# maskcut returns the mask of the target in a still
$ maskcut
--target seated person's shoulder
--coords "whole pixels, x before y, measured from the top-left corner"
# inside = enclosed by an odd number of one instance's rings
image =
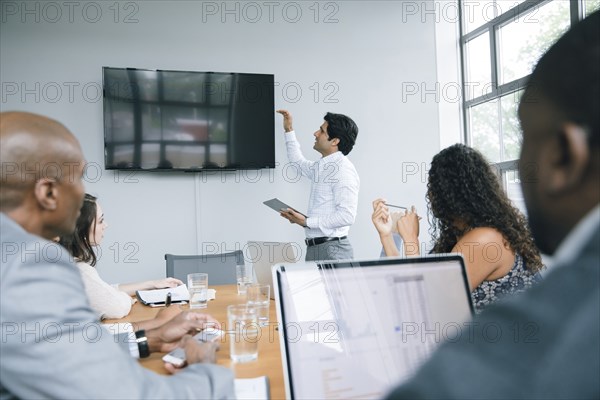
[[[46,280],[57,279],[63,279],[65,274],[78,276],[80,275],[72,257],[66,249],[58,243],[40,238],[33,235],[26,235],[22,244],[20,251],[10,260],[8,260],[10,264],[17,264],[18,268],[14,270],[23,276],[30,273],[33,277],[42,271]],[[31,249],[35,251],[27,251]]]
[[[469,277],[477,286],[484,280],[493,280],[498,279],[504,276],[512,269],[515,259],[515,255],[500,231],[490,227],[477,227],[466,233],[457,243],[454,250],[463,253],[468,263],[478,271],[476,277]]]
[[[483,245],[491,243],[495,243],[499,244],[504,247],[506,242],[501,232],[494,228],[488,227],[477,227],[465,233],[460,239],[459,242],[464,243],[468,243],[475,242],[479,244]]]

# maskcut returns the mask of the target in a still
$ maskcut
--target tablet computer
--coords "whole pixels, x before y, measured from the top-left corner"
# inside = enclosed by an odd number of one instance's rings
[[[267,205],[269,207],[278,212],[281,212],[282,208],[284,210],[289,208],[297,212],[306,218],[307,218],[307,216],[296,209],[290,206],[276,198],[274,198],[263,202],[263,204]]]

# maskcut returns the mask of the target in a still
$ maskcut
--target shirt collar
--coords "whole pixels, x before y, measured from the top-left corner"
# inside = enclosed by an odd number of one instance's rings
[[[0,212],[0,220],[2,224],[8,224],[12,226],[13,228],[25,233],[28,233],[23,227],[6,214],[2,212],[1,214]]]
[[[344,157],[344,156],[341,151],[337,151],[337,152],[331,154],[325,157],[323,157],[322,156],[321,161],[326,162],[334,162]]]
[[[547,258],[548,269],[552,269],[560,265],[568,265],[577,257],[589,240],[590,238],[600,225],[600,204],[598,204],[588,212],[584,218],[578,222],[574,229],[571,230],[565,239],[561,243],[553,256]]]

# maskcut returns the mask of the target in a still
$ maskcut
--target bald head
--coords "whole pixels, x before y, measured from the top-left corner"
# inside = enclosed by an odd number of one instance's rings
[[[0,211],[7,213],[27,230],[45,237],[52,237],[72,230],[81,205],[84,189],[81,181],[84,167],[84,161],[80,145],[76,139],[65,126],[54,120],[40,115],[22,112],[2,112],[0,116]]]
[[[56,121],[40,115],[22,112],[5,112],[0,114],[0,158],[2,165],[0,176],[0,210],[7,211],[19,206],[27,193],[39,179],[46,178],[58,180],[69,178],[69,169],[73,169],[77,163],[81,164],[83,160],[81,149],[76,139],[63,125]]]

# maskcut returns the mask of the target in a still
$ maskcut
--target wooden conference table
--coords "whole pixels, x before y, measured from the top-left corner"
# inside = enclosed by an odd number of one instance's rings
[[[262,328],[262,332],[258,347],[258,360],[245,363],[235,363],[230,360],[228,337],[220,341],[220,349],[217,353],[217,364],[230,368],[234,373],[236,378],[253,378],[266,375],[269,379],[270,387],[270,394],[272,399],[285,399],[285,392],[279,338],[279,334],[276,328],[277,324],[275,302],[271,299],[270,310],[270,326]],[[244,296],[237,296],[237,285],[209,286],[216,291],[216,298],[208,303],[207,308],[196,311],[210,314],[222,324],[226,324],[227,318],[226,309],[228,305],[243,303],[245,300]],[[133,305],[130,313],[127,317],[116,320],[107,320],[104,322],[128,322],[145,320],[153,318],[160,309],[143,305],[138,302]],[[139,361],[142,366],[160,374],[168,374],[162,360],[163,353],[153,353],[148,357]],[[188,306],[183,304],[182,309],[187,310]]]

